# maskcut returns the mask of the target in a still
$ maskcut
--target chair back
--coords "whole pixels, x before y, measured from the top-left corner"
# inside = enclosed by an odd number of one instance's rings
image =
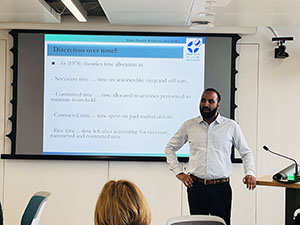
[[[23,214],[21,221],[21,225],[38,225],[42,211],[43,211],[45,204],[50,194],[49,192],[36,192],[31,198]]]
[[[170,225],[226,225],[225,221],[221,218],[217,216],[207,215],[190,215],[188,216],[182,216],[171,218],[169,219],[167,224]]]
[[[300,208],[298,209],[296,209],[294,213],[293,220],[293,225],[300,225]]]

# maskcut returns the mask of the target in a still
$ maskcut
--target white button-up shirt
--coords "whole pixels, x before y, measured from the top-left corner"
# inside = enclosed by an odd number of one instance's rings
[[[187,142],[189,141],[190,153],[187,171],[188,173],[204,179],[218,179],[228,177],[232,174],[232,169],[231,156],[232,144],[239,151],[243,163],[245,174],[255,176],[255,170],[253,154],[249,148],[240,128],[236,121],[223,117],[219,114],[215,120],[209,125],[205,122],[201,116],[189,120],[184,123],[170,140],[165,149],[167,160],[171,169],[176,175],[183,172],[176,156],[176,152]]]

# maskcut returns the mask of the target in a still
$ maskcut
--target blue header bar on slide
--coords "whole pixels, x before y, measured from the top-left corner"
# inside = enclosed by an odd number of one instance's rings
[[[77,57],[75,56],[82,57],[123,57],[146,58],[183,58],[183,46],[169,46],[157,45],[155,46],[139,45],[95,45],[61,44],[48,44],[47,47],[48,47],[47,54],[49,56],[70,56]]]
[[[172,37],[164,36],[166,37],[160,36],[137,36],[109,35],[72,35],[52,34],[45,34],[45,41],[54,41],[67,42],[65,41],[72,42],[92,42],[119,43],[134,43],[155,44],[159,43],[162,44],[185,44],[186,42],[187,37]],[[203,40],[204,42],[204,37]]]

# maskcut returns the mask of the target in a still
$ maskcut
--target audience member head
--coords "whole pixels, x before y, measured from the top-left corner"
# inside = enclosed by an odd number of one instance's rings
[[[145,198],[139,188],[133,183],[129,181],[125,180],[121,180],[115,181],[111,180],[105,184],[101,192],[96,205],[94,219],[95,225],[150,225],[151,219],[151,215],[150,210]]]

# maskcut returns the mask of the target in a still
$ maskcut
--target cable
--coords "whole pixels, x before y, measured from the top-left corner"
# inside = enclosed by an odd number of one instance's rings
[[[267,26],[267,28],[276,36],[274,37],[278,37],[277,33],[276,32],[271,26]]]

